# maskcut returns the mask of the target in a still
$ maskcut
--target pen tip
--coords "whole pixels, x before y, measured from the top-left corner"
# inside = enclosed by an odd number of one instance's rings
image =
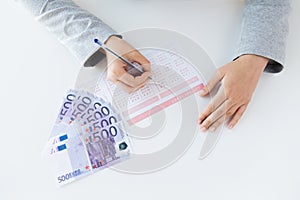
[[[96,38],[95,37],[94,42],[100,45],[102,45],[102,43]]]

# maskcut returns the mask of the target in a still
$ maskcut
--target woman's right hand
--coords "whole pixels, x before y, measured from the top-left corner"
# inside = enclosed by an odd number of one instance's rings
[[[151,75],[151,71],[150,62],[138,51],[128,43],[124,40],[120,38],[115,36],[111,36],[106,42],[106,46],[107,46],[126,59],[132,63],[138,63],[143,69],[144,73],[139,76],[134,76],[127,72],[128,65],[109,52],[106,52],[108,72],[107,74],[107,78],[118,86],[125,90],[126,92],[131,93],[137,90],[142,87],[147,83],[148,79]]]

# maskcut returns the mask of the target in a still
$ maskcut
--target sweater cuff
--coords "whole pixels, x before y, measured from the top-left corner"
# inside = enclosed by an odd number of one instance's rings
[[[269,60],[264,70],[264,72],[273,73],[278,73],[282,71],[284,67],[284,65],[283,61],[275,60],[277,59],[271,59],[274,57],[267,53],[263,53],[255,51],[250,50],[248,50],[237,52],[233,60],[235,60],[239,58],[240,56],[248,54],[249,56],[249,54],[261,56],[269,59]]]
[[[246,54],[252,54],[262,56],[270,59],[265,69],[265,73],[266,72],[276,73],[282,71],[285,60],[285,54],[286,40],[288,33],[288,18],[290,10],[289,2],[288,0],[282,1],[276,1],[276,3],[269,3],[261,1],[247,1],[244,9],[243,18],[241,27],[241,31],[238,48],[236,50],[235,54],[235,58]]]

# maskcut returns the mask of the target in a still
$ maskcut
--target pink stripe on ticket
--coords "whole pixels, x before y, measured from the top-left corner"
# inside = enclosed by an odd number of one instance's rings
[[[202,83],[199,85],[198,85],[191,89],[187,91],[186,91],[178,96],[178,99],[182,100],[183,99],[193,94],[194,93],[195,93],[201,90],[204,86]]]
[[[159,105],[154,107],[154,108],[139,115],[129,120],[128,121],[129,125],[132,125],[154,114],[171,105],[201,90],[204,86],[203,84],[200,84],[189,90],[183,93],[176,97],[174,97],[165,102]]]
[[[127,121],[129,125],[132,125],[140,121],[141,121],[146,118],[150,116],[151,115],[151,111],[147,111],[143,113]],[[154,114],[153,112],[152,114]]]
[[[172,88],[171,89],[161,93],[160,95],[162,99],[163,98],[167,96],[171,95],[172,92],[175,92],[185,87],[189,84],[191,84],[199,80],[200,79],[196,76],[188,80],[187,81],[180,84]]]

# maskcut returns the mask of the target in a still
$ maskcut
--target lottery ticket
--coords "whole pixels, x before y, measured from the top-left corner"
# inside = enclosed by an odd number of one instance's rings
[[[114,84],[107,79],[107,74],[105,73],[99,78],[95,93],[98,95],[106,96],[109,102],[113,102],[116,107],[120,110],[122,118],[125,119],[127,124],[132,125],[137,123],[157,112],[162,110],[201,90],[204,86],[204,82],[201,75],[193,65],[183,58],[173,52],[157,49],[141,49],[140,52],[151,62],[152,78],[146,86],[129,95],[125,92],[123,92]]]

